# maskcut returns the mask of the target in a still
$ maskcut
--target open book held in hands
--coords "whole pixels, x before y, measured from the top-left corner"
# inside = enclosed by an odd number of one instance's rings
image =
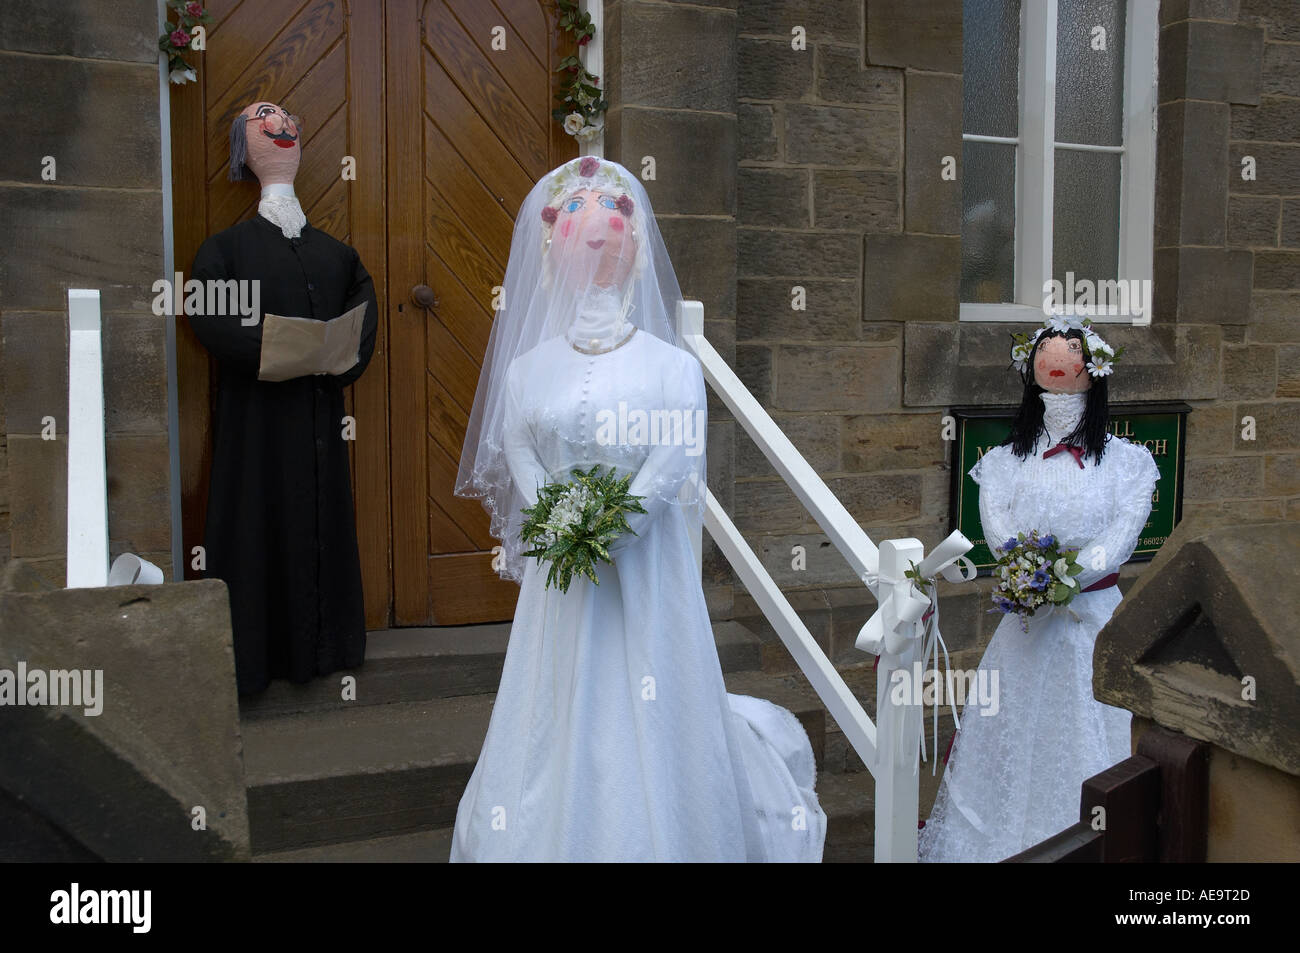
[[[362,303],[329,321],[266,314],[264,320],[258,379],[265,381],[282,381],[297,377],[320,374],[341,375],[357,364],[366,303]]]

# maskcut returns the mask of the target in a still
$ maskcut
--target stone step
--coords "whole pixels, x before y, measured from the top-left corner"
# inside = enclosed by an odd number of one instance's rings
[[[476,625],[376,630],[368,634],[366,660],[362,668],[338,672],[301,685],[276,679],[264,692],[240,699],[241,720],[303,712],[417,701],[494,692],[499,683],[511,626],[508,622]],[[712,624],[723,672],[759,668],[761,642],[742,625],[730,620]],[[341,697],[342,678],[348,674],[356,677],[356,701],[344,702]]]
[[[259,717],[243,720],[244,754],[252,841],[256,852],[263,853],[435,828],[454,822],[456,807],[479,754],[489,721],[494,695],[482,694],[380,705],[364,705]],[[728,691],[765,698],[792,711],[805,727],[820,766],[824,750],[825,716],[814,694],[787,683],[789,679],[757,672],[741,672],[724,675]]]
[[[874,780],[868,771],[840,773],[823,773],[818,776],[817,790],[818,800],[827,818],[827,830],[823,856],[823,863],[872,863],[874,855]]]
[[[820,803],[827,816],[827,833],[822,862],[872,862],[874,846],[874,784],[869,774],[863,772],[818,776],[817,789]],[[256,855],[253,861],[265,863],[445,863],[449,859],[453,829],[448,826],[404,834],[280,851]]]
[[[279,851],[254,856],[253,861],[260,863],[447,863],[450,855],[453,828],[449,826],[441,828],[385,837],[323,845],[315,847]]]
[[[450,825],[481,748],[495,695],[480,694],[430,700],[354,707],[258,718],[243,723],[245,776],[247,784],[251,839],[255,853],[262,853],[427,830]]]

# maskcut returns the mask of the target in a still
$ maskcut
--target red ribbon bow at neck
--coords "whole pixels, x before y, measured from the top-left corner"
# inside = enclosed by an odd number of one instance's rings
[[[1083,460],[1085,452],[1084,448],[1061,443],[1043,453],[1043,458],[1048,459],[1060,453],[1068,451],[1074,458],[1080,469],[1084,468]]]

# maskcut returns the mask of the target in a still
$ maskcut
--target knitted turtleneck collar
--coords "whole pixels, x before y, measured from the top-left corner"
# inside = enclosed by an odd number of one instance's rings
[[[1053,393],[1045,391],[1040,395],[1044,405],[1043,423],[1047,431],[1050,444],[1059,443],[1076,428],[1083,415],[1087,401],[1087,393]]]

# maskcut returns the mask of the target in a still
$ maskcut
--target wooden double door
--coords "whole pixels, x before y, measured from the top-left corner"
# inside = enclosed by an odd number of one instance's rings
[[[352,447],[353,482],[368,626],[454,624],[510,619],[519,590],[491,571],[493,539],[481,504],[452,495],[463,438],[492,322],[492,290],[503,282],[515,214],[534,181],[578,151],[552,118],[558,60],[567,54],[553,2],[533,0],[209,0],[212,17],[196,83],[171,89],[175,267],[186,272],[202,239],[256,213],[257,184],[227,182],[228,131],[233,116],[255,100],[274,100],[304,119],[302,162],[294,185],[310,222],[356,248],[375,282],[380,308],[378,337],[371,365],[347,396],[357,432]],[[201,543],[211,452],[210,414],[213,367],[185,322],[177,322],[184,532],[187,552]]]

